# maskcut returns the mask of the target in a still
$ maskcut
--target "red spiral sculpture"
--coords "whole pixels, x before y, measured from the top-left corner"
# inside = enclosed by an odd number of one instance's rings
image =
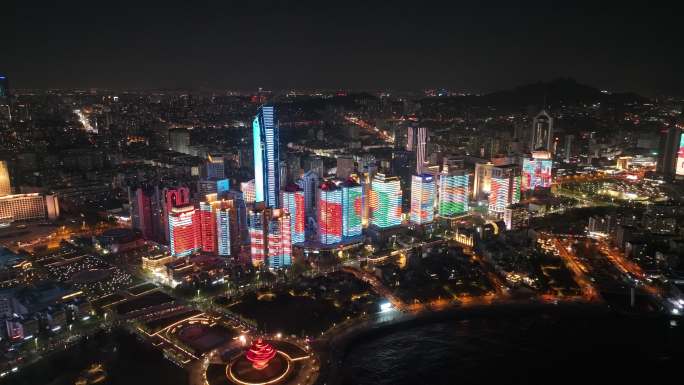
[[[255,342],[253,342],[246,354],[247,359],[252,362],[252,367],[258,370],[263,369],[268,366],[270,360],[274,358],[276,354],[276,350],[269,344],[263,341],[262,338],[258,338]]]

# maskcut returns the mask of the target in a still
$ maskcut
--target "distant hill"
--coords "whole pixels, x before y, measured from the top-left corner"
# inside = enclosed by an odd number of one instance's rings
[[[539,82],[520,86],[510,90],[499,91],[477,96],[463,96],[448,98],[450,103],[477,106],[488,106],[507,107],[515,109],[525,108],[532,105],[540,106],[544,103],[548,106],[593,104],[598,102],[609,105],[623,105],[637,102],[642,103],[649,99],[633,93],[603,93],[599,89],[579,83],[575,80],[570,78],[560,78],[547,82]],[[423,99],[423,102],[428,102],[436,99]]]

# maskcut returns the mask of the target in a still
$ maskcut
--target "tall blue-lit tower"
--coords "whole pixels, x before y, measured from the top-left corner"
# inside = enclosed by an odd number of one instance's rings
[[[262,105],[258,110],[253,122],[254,167],[255,173],[255,202],[264,202],[266,207],[276,208],[280,208],[279,141],[279,129],[276,117],[276,111],[274,106]]]
[[[0,98],[8,98],[9,96],[9,83],[7,77],[4,75],[0,74]]]

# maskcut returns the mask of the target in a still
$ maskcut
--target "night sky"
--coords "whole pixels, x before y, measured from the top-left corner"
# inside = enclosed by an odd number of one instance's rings
[[[572,5],[560,5],[561,1],[528,2],[424,1],[336,1],[167,1],[154,5],[138,5],[147,2],[99,1],[53,1],[51,5],[28,5],[29,1],[4,0],[1,6],[2,42],[0,73],[8,74],[13,88],[49,88],[58,87],[254,89],[259,86],[268,88],[419,89],[439,87],[475,92],[500,90],[530,82],[568,76],[586,84],[617,91],[636,91],[650,96],[665,93],[684,94],[684,6],[638,4],[595,1]]]

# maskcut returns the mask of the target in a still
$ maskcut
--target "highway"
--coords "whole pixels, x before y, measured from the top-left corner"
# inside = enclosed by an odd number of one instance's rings
[[[394,143],[394,142],[390,135],[371,124],[355,116],[348,115],[344,115],[344,119],[348,122],[358,126],[366,131],[367,133],[372,134],[378,136],[382,140],[390,144]]]
[[[598,290],[595,288],[588,276],[589,270],[579,259],[573,252],[571,244],[567,241],[563,241],[554,236],[549,238],[566,266],[572,273],[575,281],[579,286],[585,299],[589,301],[597,301],[601,300]]]

